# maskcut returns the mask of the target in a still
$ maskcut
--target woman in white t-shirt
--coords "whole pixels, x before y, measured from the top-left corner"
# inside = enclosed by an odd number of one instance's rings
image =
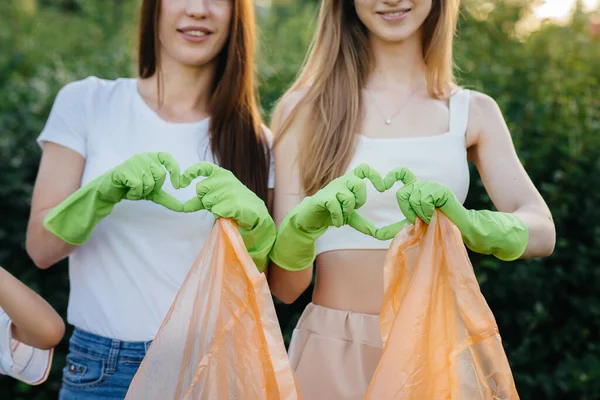
[[[190,267],[212,228],[216,217],[230,217],[238,222],[243,239],[257,227],[266,238],[257,267],[263,268],[275,237],[275,228],[265,204],[273,183],[270,159],[270,134],[262,126],[256,102],[254,83],[254,16],[252,0],[143,0],[141,8],[139,58],[139,79],[104,80],[92,77],[66,85],[58,94],[48,120],[38,140],[44,151],[34,192],[27,241],[28,252],[39,268],[46,268],[69,256],[70,294],[67,321],[75,326],[60,394],[61,399],[122,399]],[[264,223],[244,229],[242,219],[258,211]],[[188,183],[197,175],[211,175],[195,187]],[[56,217],[51,232],[46,229],[49,215]],[[180,176],[178,164],[185,168],[204,161]],[[252,254],[257,241],[250,240],[246,245]],[[187,213],[173,212],[203,209],[210,210]],[[228,215],[221,206],[228,203]],[[168,180],[163,164],[171,175]],[[138,199],[155,201],[120,201]]]
[[[0,266],[0,375],[7,375],[31,385],[38,385],[46,381],[51,367],[53,353],[53,349],[63,338],[65,327],[63,321],[56,311],[40,296]]]

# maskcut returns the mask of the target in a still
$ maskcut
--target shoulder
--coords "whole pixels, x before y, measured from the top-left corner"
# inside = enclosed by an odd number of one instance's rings
[[[492,116],[496,116],[501,113],[500,108],[495,100],[490,96],[484,93],[473,90],[470,90],[470,109],[471,115],[475,118],[483,118]]]
[[[66,84],[60,89],[60,93],[67,94],[79,95],[90,92],[102,89],[115,84],[118,81],[110,81],[101,79],[95,76],[90,76],[83,79],[72,81]]]
[[[70,102],[83,102],[103,99],[110,97],[116,93],[122,93],[131,89],[131,87],[135,87],[135,82],[133,79],[121,78],[114,80],[101,79],[95,76],[89,76],[89,77],[68,83],[61,88],[57,96],[57,99]]]
[[[295,117],[299,117],[299,114],[305,114],[301,110],[297,110],[307,95],[309,88],[305,87],[297,90],[287,92],[279,101],[277,105],[273,116],[272,127],[275,132],[275,137],[280,129],[287,121],[294,111],[296,112]]]
[[[297,90],[292,91],[288,93],[282,98],[281,102],[284,107],[288,112],[292,110],[297,107],[300,103],[306,96],[309,90],[309,87],[305,87]]]
[[[450,98],[455,97],[461,97],[464,99],[468,98],[469,106],[469,114],[470,118],[474,118],[487,117],[496,113],[499,111],[499,107],[496,101],[490,96],[484,93],[475,90],[459,87],[455,87],[449,95]]]
[[[484,93],[473,90],[469,90],[470,94],[469,105],[469,118],[467,132],[467,141],[468,147],[475,145],[490,131],[489,127],[495,127],[499,124],[504,124],[504,119],[500,108],[497,102],[490,96]]]

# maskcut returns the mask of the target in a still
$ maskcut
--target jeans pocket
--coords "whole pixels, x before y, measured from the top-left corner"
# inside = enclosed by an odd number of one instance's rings
[[[80,354],[69,353],[67,356],[67,363],[63,371],[63,383],[67,386],[73,389],[88,389],[96,386],[103,382],[105,377],[104,372],[104,360],[92,358],[88,356]]]

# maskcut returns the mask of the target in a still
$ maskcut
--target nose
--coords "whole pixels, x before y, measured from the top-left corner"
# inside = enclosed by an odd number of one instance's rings
[[[210,2],[214,0],[185,0],[186,4],[185,5],[185,11],[187,16],[194,18],[203,18],[207,17],[209,13]]]

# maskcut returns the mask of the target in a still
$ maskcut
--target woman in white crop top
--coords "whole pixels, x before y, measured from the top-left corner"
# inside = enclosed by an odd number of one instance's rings
[[[297,81],[283,97],[275,111],[272,128],[276,138],[274,150],[277,190],[274,203],[274,219],[279,228],[269,273],[269,282],[273,295],[289,304],[307,289],[313,277],[313,266],[299,265],[316,257],[317,272],[312,303],[305,310],[294,332],[289,351],[303,397],[307,399],[362,399],[382,352],[377,318],[382,301],[384,256],[391,242],[376,240],[347,226],[327,227],[338,211],[346,221],[366,187],[366,201],[359,213],[379,227],[404,220],[393,190],[379,194],[368,181],[362,184],[347,176],[332,181],[364,162],[383,175],[396,168],[407,167],[422,181],[433,181],[437,187],[449,188],[460,204],[464,201],[469,187],[468,161],[474,162],[497,209],[513,222],[523,250],[516,257],[542,257],[552,254],[555,241],[554,225],[548,208],[519,161],[502,115],[494,100],[483,94],[457,88],[452,75],[452,44],[459,8],[459,0],[324,0],[321,4],[319,24],[311,51]],[[297,237],[295,251],[283,251],[284,235],[291,236],[287,243],[293,243],[292,230]],[[311,225],[309,230],[300,221],[325,221],[323,226]],[[321,213],[320,217],[311,219],[310,207],[313,202],[315,215]],[[292,257],[300,254],[296,266]],[[322,215],[333,212],[329,220]]]
[[[229,196],[239,196],[242,182],[266,203],[273,182],[269,159],[270,133],[263,129],[256,101],[254,79],[254,7],[251,0],[208,1],[204,0],[143,0],[141,6],[138,79],[105,80],[92,77],[68,84],[58,94],[48,120],[38,140],[44,151],[34,191],[27,241],[28,252],[38,267],[47,268],[69,256],[70,294],[67,319],[74,327],[59,399],[123,399],[131,381],[193,262],[213,227],[215,216],[205,210],[192,213],[175,212],[150,201],[121,201],[97,224],[84,244],[75,247],[47,231],[42,224],[48,212],[84,185],[141,153],[169,152],[182,169],[203,161],[215,163],[233,172],[237,178]],[[176,191],[167,176],[161,189],[181,204],[197,197],[195,184]],[[139,173],[146,177],[155,176],[149,167]]]

